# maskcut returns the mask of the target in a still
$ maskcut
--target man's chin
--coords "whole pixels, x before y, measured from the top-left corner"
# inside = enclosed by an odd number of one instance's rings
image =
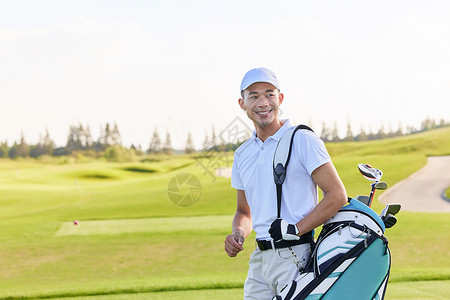
[[[254,124],[260,128],[267,128],[271,126],[275,121],[274,117],[269,120],[267,119],[260,120],[262,119],[257,120],[253,120]]]

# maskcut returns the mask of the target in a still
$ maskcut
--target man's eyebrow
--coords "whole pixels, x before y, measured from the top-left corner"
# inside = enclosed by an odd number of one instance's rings
[[[269,89],[264,91],[266,92],[264,93],[273,92],[275,91],[273,89]],[[251,91],[253,92],[249,92],[249,95],[253,94],[257,94],[259,92]]]

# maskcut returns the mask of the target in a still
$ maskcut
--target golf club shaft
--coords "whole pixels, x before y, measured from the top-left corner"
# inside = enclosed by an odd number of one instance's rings
[[[371,207],[372,202],[375,190],[375,185],[372,185],[371,194],[370,192],[369,201],[369,205],[367,206]]]

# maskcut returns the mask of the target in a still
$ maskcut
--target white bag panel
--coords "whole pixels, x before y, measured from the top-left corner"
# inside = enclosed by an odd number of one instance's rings
[[[382,229],[373,219],[362,213],[357,212],[353,211],[340,211],[337,213],[323,224],[338,223],[348,221],[353,221],[357,224],[364,226],[364,225],[372,230],[381,236],[383,233]]]
[[[330,235],[321,242],[319,243],[317,251],[317,264],[320,269],[320,265],[325,262],[340,254],[346,253],[355,246],[362,241],[367,238],[367,233],[351,227],[346,226],[339,231],[337,231]]]

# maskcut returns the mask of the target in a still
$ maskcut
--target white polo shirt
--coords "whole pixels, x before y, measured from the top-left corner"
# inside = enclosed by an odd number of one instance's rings
[[[256,136],[256,131],[254,131],[252,137],[243,144],[235,151],[232,172],[231,184],[233,188],[245,191],[246,198],[251,211],[253,229],[258,240],[270,240],[269,229],[271,224],[277,217],[277,204],[276,187],[273,176],[273,157],[278,142],[282,136],[291,126],[288,120],[281,120],[284,124],[274,135],[266,139],[264,143]],[[315,169],[331,160],[323,142],[316,134],[308,130],[299,130],[295,134],[291,156],[285,181],[282,188],[281,217],[291,224],[295,224],[307,215],[318,204],[318,193],[317,186],[313,181],[311,175]]]

